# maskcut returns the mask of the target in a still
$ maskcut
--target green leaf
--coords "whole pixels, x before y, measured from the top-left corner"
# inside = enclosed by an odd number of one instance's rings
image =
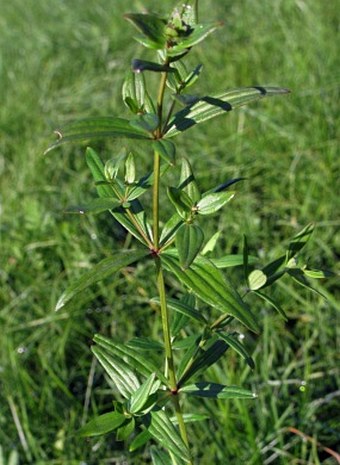
[[[205,317],[198,311],[194,308],[178,300],[170,298],[167,298],[167,305],[170,309],[186,316],[194,320],[207,325],[207,321]],[[151,299],[151,302],[154,302],[160,305],[160,299],[157,297]]]
[[[109,339],[97,334],[94,337],[94,342],[104,349],[109,353],[113,355],[123,359],[137,372],[143,376],[149,377],[148,376],[155,372],[158,378],[165,384],[167,384],[166,378],[164,376],[159,366],[155,364],[149,356],[145,356],[138,348],[131,347],[125,344],[120,343]]]
[[[135,161],[133,153],[130,152],[126,159],[125,164],[125,183],[130,184],[134,183],[135,179],[136,172]]]
[[[190,316],[188,316],[188,312],[190,312],[194,319],[202,315],[198,312],[197,312],[195,308],[196,300],[194,294],[187,293],[182,296],[180,300],[175,300],[175,302],[180,304],[178,308],[180,307],[183,312],[175,310],[172,316],[171,321],[170,332],[173,338],[177,337],[183,328],[187,326],[190,320]],[[183,305],[186,309],[184,311]]]
[[[103,163],[98,154],[91,148],[87,147],[85,154],[87,164],[90,170],[95,181],[98,182],[102,181],[106,184],[97,185],[97,191],[99,196],[105,198],[115,196],[114,192],[111,186],[106,183],[107,178],[105,174],[105,168]],[[117,163],[115,159],[114,165],[110,170],[110,176],[115,177],[117,168]]]
[[[149,422],[145,424],[145,425],[149,432],[159,444],[167,450],[167,451],[180,459],[188,461],[190,460],[190,456],[189,451],[187,447],[184,443],[176,429],[170,420],[167,414],[162,410],[154,411],[150,412]]]
[[[231,334],[227,334],[222,332],[216,331],[216,334],[241,356],[244,359],[251,369],[255,369],[255,364],[252,358],[247,350],[244,346],[238,339],[235,335]]]
[[[172,461],[168,454],[164,452],[159,450],[155,447],[154,446],[150,448],[150,451],[153,465],[173,465]]]
[[[302,268],[301,270],[308,278],[317,279],[323,279],[334,276],[336,275],[333,272],[325,270],[318,270],[314,269]]]
[[[144,210],[138,199],[131,201],[129,211],[135,221],[139,226],[138,230],[136,226],[132,221],[130,217],[125,208],[119,208],[111,212],[112,216],[123,226],[135,237],[143,244],[149,246],[150,244],[146,242],[140,232],[141,229],[150,242],[152,241],[152,230],[150,224],[148,223],[146,215]]]
[[[152,237],[152,230],[147,220],[145,212],[142,206],[138,200],[135,200],[131,203],[128,214],[125,208],[119,208],[114,211],[111,211],[112,216],[143,244],[149,246],[149,245],[139,231],[142,230],[145,236],[151,241]],[[104,165],[97,153],[89,147],[86,152],[86,160],[97,185],[97,191],[100,197],[109,197],[115,195],[115,193],[112,186],[106,182],[106,178]],[[129,213],[133,216],[135,221],[139,226],[139,230],[132,221]],[[129,201],[133,199],[131,194]],[[137,184],[136,188],[141,186]],[[120,157],[119,156],[118,162],[119,164]]]
[[[250,329],[255,332],[259,332],[259,326],[254,316],[248,307],[238,294],[224,279],[220,271],[215,267],[211,261],[204,257],[198,257],[189,269],[184,271],[181,267],[176,257],[171,252],[167,251],[161,254],[161,259],[164,264],[165,268],[174,273],[183,284],[193,291],[194,294],[206,303],[223,313],[227,313],[233,316]]]
[[[69,207],[64,211],[67,213],[76,213],[80,214],[93,213],[99,213],[105,211],[114,209],[117,207],[121,206],[121,202],[113,198],[99,198],[95,199],[84,205],[73,206]]]
[[[162,73],[167,72],[167,73],[176,71],[174,69],[167,65],[161,64],[154,62],[137,59],[133,59],[131,65],[132,65],[132,69],[133,71],[138,73],[146,71],[160,72]]]
[[[272,299],[266,295],[258,291],[255,291],[254,293],[263,300],[273,307],[284,319],[284,320],[288,321],[288,319],[284,311],[279,304],[278,304]]]
[[[123,161],[126,160],[126,156],[127,156],[125,148],[122,148],[119,153],[118,156],[106,161],[104,168],[104,175],[106,180],[110,182],[112,186],[119,187],[119,189],[122,193],[122,196],[124,193],[124,186],[117,185],[117,184],[112,182],[116,180],[117,178],[118,173]],[[98,164],[97,167],[98,169]]]
[[[232,399],[239,398],[248,399],[255,398],[256,394],[248,390],[241,388],[237,386],[227,386],[219,384],[207,382],[199,382],[194,384],[185,386],[179,390],[180,392],[195,396],[208,398],[227,399]]]
[[[136,114],[146,112],[151,113],[155,113],[154,107],[146,88],[144,73],[137,73],[130,70],[124,81],[122,91],[122,95],[124,103]]]
[[[183,419],[185,423],[199,422],[204,421],[210,418],[210,416],[209,415],[201,414],[193,414],[189,413],[187,414],[183,414]],[[176,426],[178,423],[177,417],[171,417],[171,420]]]
[[[294,238],[290,241],[286,257],[286,262],[290,262],[288,261],[297,254],[306,244],[309,240],[314,230],[315,226],[312,222],[306,226],[306,227],[293,237]]]
[[[234,197],[235,192],[215,192],[217,193],[212,193],[202,197],[200,201],[197,204],[197,213],[201,215],[209,215],[215,213]]]
[[[215,23],[211,24],[198,24],[193,27],[189,35],[183,39],[181,38],[177,41],[179,43],[167,49],[167,56],[172,57],[177,56],[204,40],[207,36],[213,32],[223,24],[220,23]]]
[[[201,371],[205,371],[211,366],[219,360],[230,346],[221,340],[216,340],[207,350],[200,349],[199,354],[194,361],[185,367],[181,367],[181,374],[178,381],[178,386],[182,386],[190,379],[196,374]],[[190,348],[189,351],[190,354],[189,361],[192,357],[192,351]],[[194,345],[195,347],[200,342],[199,338]]]
[[[154,386],[155,384],[155,373],[152,373],[149,377],[132,395],[130,401],[129,411],[134,414],[135,414],[142,410],[149,398],[149,396],[155,392]],[[157,386],[156,391],[161,383],[157,382]]]
[[[133,200],[137,198],[146,192],[151,186],[152,188],[154,178],[153,173],[154,172],[151,172],[141,178],[137,181],[136,181],[134,186],[132,186],[127,195],[127,200],[129,201]],[[161,166],[160,173],[162,177],[168,169],[168,166]]]
[[[176,233],[176,246],[178,253],[180,263],[183,269],[189,268],[191,264],[194,260],[200,251],[204,240],[204,234],[202,230],[199,225],[192,223],[185,223],[180,227]]]
[[[215,248],[217,244],[217,242],[221,234],[221,231],[218,231],[212,235],[203,248],[201,252],[202,255],[206,255],[207,253],[212,252]],[[212,259],[212,262],[214,262],[214,259]]]
[[[119,428],[117,431],[116,436],[117,441],[124,441],[129,438],[129,437],[133,432],[135,428],[135,420],[136,419],[132,418],[131,419],[120,427]]]
[[[251,87],[247,88],[234,89],[213,97],[208,96],[201,98],[199,102],[190,105],[174,115],[173,119],[169,123],[166,132],[166,137],[172,137],[186,130],[195,125],[228,112],[241,106],[260,99],[267,96],[286,94],[290,90],[274,87]]]
[[[65,143],[83,141],[97,139],[102,139],[107,137],[112,138],[122,138],[147,140],[151,138],[143,131],[133,128],[128,120],[120,118],[110,117],[98,117],[96,118],[88,118],[72,122],[55,131],[59,138],[57,141],[50,145],[45,154],[51,150]]]
[[[286,271],[295,282],[303,287],[316,293],[322,297],[327,300],[327,297],[324,295],[319,291],[310,285],[302,271],[298,269],[290,269]]]
[[[83,437],[96,436],[102,435],[113,431],[121,426],[127,420],[126,416],[116,411],[98,416],[85,425],[80,429],[78,434]]]
[[[250,290],[254,291],[259,289],[263,287],[266,284],[267,280],[267,276],[260,270],[253,270],[248,276],[248,281]]]
[[[149,254],[149,250],[124,250],[126,251],[117,252],[114,257],[111,257],[104,259],[96,265],[88,272],[69,286],[66,291],[62,294],[57,303],[55,310],[59,310],[63,307],[73,298],[88,287],[97,282],[104,279],[118,271],[122,268],[128,266],[146,256]]]
[[[162,246],[169,241],[174,237],[176,232],[183,222],[181,218],[178,213],[175,213],[165,224],[162,230],[160,238],[160,245]]]
[[[244,235],[243,238],[243,266],[245,281],[247,284],[248,288],[250,288],[249,277],[249,252],[248,243],[246,235]]]
[[[129,447],[129,451],[132,452],[138,449],[146,444],[146,442],[152,438],[151,434],[147,431],[149,430],[144,430],[135,437],[131,443]]]
[[[157,129],[159,122],[158,116],[156,114],[150,113],[145,113],[140,115],[136,115],[133,119],[130,120],[130,124],[132,128],[143,131],[149,133],[151,133]]]
[[[131,13],[129,14],[125,14],[124,18],[131,22],[138,30],[146,36],[147,42],[151,48],[160,49],[164,48],[166,42],[165,29],[166,24],[166,20],[158,16],[150,14],[137,14]]]
[[[191,200],[186,192],[178,188],[174,187],[168,187],[167,192],[169,199],[176,209],[178,214],[184,219],[186,219],[190,216],[192,209],[193,204]]]
[[[127,345],[132,348],[144,351],[160,351],[164,350],[164,345],[160,342],[147,337],[136,337],[127,342]]]
[[[218,268],[222,269],[232,267],[240,266],[244,265],[244,256],[240,254],[230,254],[232,255],[228,255],[218,258],[212,258],[210,259],[213,264]],[[258,261],[257,257],[253,256],[248,256],[248,263],[250,264],[254,264]]]
[[[183,158],[181,168],[180,182],[179,189],[180,189],[187,193],[193,204],[199,201],[201,197],[201,195],[193,173],[193,171],[190,162],[185,158]]]
[[[104,348],[97,346],[93,346],[91,349],[94,354],[109,376],[116,386],[119,392],[127,399],[139,388],[140,384],[135,374],[132,370],[129,364],[121,358],[110,352]]]
[[[156,140],[152,141],[153,149],[159,153],[163,160],[171,166],[175,165],[176,155],[176,148],[174,144],[170,141],[161,139],[160,140]]]

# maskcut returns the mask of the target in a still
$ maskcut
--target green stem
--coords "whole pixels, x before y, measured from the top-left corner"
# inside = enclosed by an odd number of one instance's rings
[[[161,318],[163,333],[166,363],[169,383],[169,387],[172,393],[172,398],[178,422],[181,438],[188,448],[189,444],[184,420],[177,392],[177,384],[174,361],[171,339],[169,311],[167,306],[164,276],[160,257],[159,256],[159,203],[160,181],[160,155],[156,150],[154,153],[154,163],[153,204],[153,248],[156,268],[157,284],[160,301]],[[156,138],[162,138],[162,130],[163,104],[166,85],[167,74],[165,71],[161,76],[157,100],[157,113],[159,120],[159,125],[155,135]],[[187,465],[193,465],[191,459]]]
[[[161,264],[160,258],[156,257],[155,261],[156,265],[157,281],[158,290],[160,299],[160,304],[162,325],[164,342],[166,360],[167,362],[169,385],[171,391],[176,392],[177,390],[177,384],[174,366],[173,352],[172,349],[170,329],[169,314],[167,306],[163,270]]]
[[[160,176],[160,157],[159,153],[155,150],[154,157],[154,172],[153,195],[153,232],[154,250],[158,252],[159,246],[159,198]]]

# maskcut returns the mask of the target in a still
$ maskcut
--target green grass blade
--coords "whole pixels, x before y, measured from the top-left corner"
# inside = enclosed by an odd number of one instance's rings
[[[166,131],[166,137],[172,137],[180,133],[185,131],[195,125],[203,122],[215,117],[226,113],[239,107],[260,99],[267,96],[279,95],[288,93],[290,91],[284,88],[255,86],[254,87],[234,89],[213,97],[208,96],[200,98],[198,102],[188,106],[174,115],[174,117],[170,122]]]
[[[93,284],[104,279],[125,267],[139,260],[150,253],[146,250],[125,250],[127,251],[117,252],[114,257],[109,257],[103,260],[96,265],[87,273],[70,285],[58,300],[55,310],[58,311],[77,295]]]

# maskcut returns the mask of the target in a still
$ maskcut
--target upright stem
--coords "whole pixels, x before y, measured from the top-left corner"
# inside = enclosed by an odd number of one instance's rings
[[[158,252],[159,246],[159,198],[160,176],[160,157],[159,153],[155,150],[154,157],[154,173],[153,196],[153,232],[154,250]]]
[[[169,313],[167,305],[164,277],[161,261],[159,255],[159,203],[160,181],[160,154],[155,150],[154,157],[154,173],[153,196],[153,247],[155,259],[157,282],[158,291],[160,300],[161,317],[165,352],[168,374],[169,387],[172,393],[172,398],[179,426],[180,436],[188,448],[189,444],[185,424],[177,391],[177,384],[171,338]],[[162,129],[163,103],[167,77],[167,73],[162,73],[157,100],[157,113],[159,120],[159,125],[155,135],[158,139],[162,137]],[[187,465],[192,465],[191,459]]]

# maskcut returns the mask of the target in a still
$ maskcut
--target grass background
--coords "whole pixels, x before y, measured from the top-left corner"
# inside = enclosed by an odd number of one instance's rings
[[[143,267],[127,271],[85,293],[71,308],[56,314],[53,307],[67,283],[124,244],[126,237],[105,214],[97,217],[69,217],[62,212],[66,206],[94,197],[95,190],[84,162],[84,147],[66,147],[43,158],[42,153],[51,141],[51,132],[61,122],[90,115],[125,114],[119,92],[131,57],[151,58],[132,39],[134,32],[122,19],[123,12],[148,8],[160,11],[156,1],[88,0],[7,2],[0,0],[0,100],[1,249],[0,276],[0,441],[6,465],[10,454],[22,464],[150,464],[147,453],[136,455],[125,453],[126,447],[112,437],[86,442],[73,435],[83,420],[109,408],[112,398],[107,382],[93,362],[89,348],[95,331],[127,340],[135,335],[159,334],[159,323],[147,300],[156,292]],[[223,215],[207,223],[207,234],[218,229],[223,231],[217,247],[218,254],[240,251],[244,232],[248,237],[252,253],[260,256],[264,263],[282,252],[288,239],[306,224],[315,220],[317,228],[304,254],[313,266],[338,270],[339,238],[339,164],[337,156],[339,117],[339,4],[335,2],[292,0],[221,2],[211,0],[201,3],[201,18],[225,20],[225,26],[194,52],[188,63],[205,65],[199,91],[205,93],[254,84],[286,86],[293,90],[291,95],[262,102],[220,118],[179,137],[180,153],[190,157],[201,186],[206,189],[234,176],[248,177]],[[198,464],[334,464],[338,462],[316,442],[335,450],[339,442],[339,383],[337,277],[315,285],[327,295],[327,301],[284,280],[272,293],[291,317],[288,324],[257,302],[252,303],[262,322],[263,334],[256,340],[246,333],[246,342],[254,354],[257,366],[252,373],[232,353],[210,375],[220,382],[240,384],[255,389],[260,395],[255,402],[196,403],[196,411],[209,410],[212,420],[189,427]],[[112,143],[96,143],[104,159],[114,156],[119,147]],[[143,171],[151,162],[142,147],[140,155]],[[296,428],[313,439],[305,441],[288,428]],[[162,1],[162,11],[168,11],[173,2]],[[164,198],[164,217],[171,210]]]

